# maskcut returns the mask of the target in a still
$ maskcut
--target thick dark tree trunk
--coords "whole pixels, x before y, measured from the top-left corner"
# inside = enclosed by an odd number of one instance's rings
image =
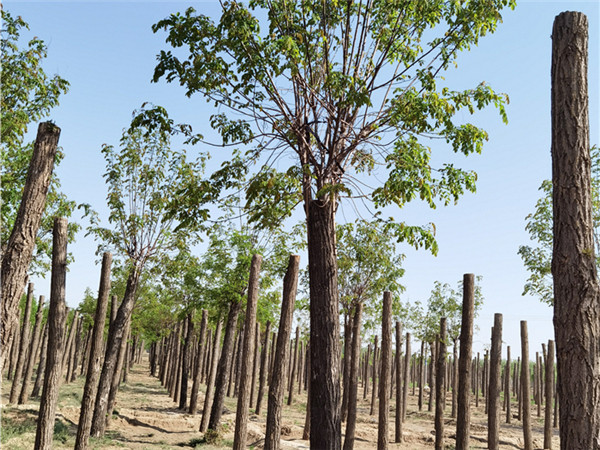
[[[284,369],[287,365],[288,356],[288,341],[290,336],[298,281],[299,263],[300,259],[298,255],[290,255],[287,271],[283,283],[283,293],[278,336],[275,350],[273,368],[269,389],[266,431],[264,449],[267,450],[276,450],[280,448],[281,420],[285,385],[284,374]]]
[[[530,383],[529,360],[529,350],[527,324],[525,320],[520,322],[521,332],[521,340],[522,350],[521,358],[522,362],[521,369],[521,395],[520,402],[522,410],[522,422],[524,437],[524,450],[532,450],[533,448],[531,429],[530,395]]]
[[[221,354],[219,361],[217,375],[215,385],[214,399],[212,405],[210,419],[208,424],[208,428],[217,431],[222,414],[226,391],[229,379],[230,368],[233,358],[233,350],[235,335],[235,331],[237,327],[238,316],[242,305],[238,302],[232,302],[230,305]]]
[[[445,448],[444,437],[444,413],[445,391],[444,387],[445,383],[446,367],[446,357],[447,321],[446,317],[442,317],[440,320],[440,330],[438,344],[437,360],[435,363],[437,366],[437,373],[435,387],[436,392],[435,421],[435,450],[442,450]]]
[[[49,186],[54,165],[60,132],[60,128],[50,122],[40,123],[21,201],[14,225],[5,250],[1,256],[0,269],[0,348],[5,349],[10,348],[10,340],[19,319],[19,301],[28,276],[27,272],[32,258],[36,237],[44,210]],[[2,351],[0,355],[0,382],[1,374],[4,369],[6,352]]]
[[[64,332],[66,315],[65,304],[66,277],[67,267],[67,220],[63,218],[56,218],[54,222],[51,285],[50,302],[48,320],[48,350],[43,389],[40,404],[36,434],[35,448],[39,450],[51,449],[55,422],[55,415],[62,372],[62,355],[64,344]]]
[[[470,389],[471,376],[470,372],[471,368],[473,330],[474,310],[474,274],[465,274],[463,278],[463,293],[462,316],[460,340],[459,367],[457,409],[456,440],[456,449],[468,449],[470,440],[470,398],[471,394]]]
[[[124,297],[114,319],[111,323],[109,329],[105,355],[97,393],[91,431],[92,436],[99,437],[104,435],[107,418],[108,400],[111,385],[118,361],[120,349],[120,344],[127,330],[127,325],[130,319],[132,310],[135,303],[135,294],[141,273],[141,267],[137,266],[133,266],[130,270],[125,291]]]
[[[33,283],[29,283],[26,299],[26,303],[23,318],[23,323],[21,329],[21,336],[19,344],[19,348],[16,366],[10,393],[9,403],[13,404],[17,403],[21,385],[23,374],[30,338],[30,317],[33,300]]]
[[[222,326],[222,321],[220,320],[217,325],[211,351],[210,358],[210,363],[207,362],[208,372],[205,395],[202,418],[199,430],[201,432],[206,432],[208,425],[210,414],[210,408],[213,402],[214,392],[214,386],[219,358],[220,341]]]
[[[261,412],[261,408],[262,400],[264,395],[264,391],[266,379],[266,366],[268,353],[271,322],[267,320],[266,326],[262,352],[261,355],[260,367],[259,376],[259,387],[257,397],[255,412],[259,416]]]
[[[336,201],[310,200],[307,205],[307,231],[310,287],[310,325],[311,371],[311,448],[318,448],[324,450],[341,448],[340,381],[340,338],[338,305],[339,301],[337,277],[337,267],[335,225]]]
[[[389,426],[388,422],[389,416],[389,395],[390,371],[392,351],[392,334],[391,317],[392,313],[391,309],[392,297],[390,291],[384,291],[382,318],[381,363],[381,367],[379,381],[379,406],[378,441],[377,446],[378,450],[386,450],[389,442]]]
[[[556,341],[558,379],[561,449],[600,449],[600,287],[597,275],[591,193],[591,168],[589,130],[589,106],[587,72],[588,61],[588,20],[584,14],[576,12],[563,12],[555,18],[552,35],[552,140],[553,182],[553,230],[554,242],[552,266],[554,285],[554,321]]]
[[[111,253],[106,252],[103,256],[97,304],[94,319],[89,360],[81,406],[80,414],[75,446],[75,450],[82,450],[88,447],[89,438],[93,414],[97,391],[97,384],[100,373],[102,357],[102,348],[107,309],[111,283],[110,278],[112,259]]]
[[[246,448],[247,428],[250,403],[250,384],[252,380],[252,372],[254,365],[254,352],[256,325],[256,321],[260,268],[262,261],[262,255],[254,254],[252,258],[248,286],[248,291],[246,309],[243,346],[241,366],[241,374],[236,415],[233,450],[242,450]]]
[[[362,303],[357,302],[355,308],[354,317],[352,321],[352,335],[351,356],[351,362],[349,374],[348,393],[348,412],[344,445],[344,450],[353,450],[354,444],[357,416],[358,379],[360,358],[360,335],[362,315]]]
[[[198,399],[198,394],[201,381],[202,364],[204,351],[204,346],[207,345],[206,340],[206,333],[208,316],[208,311],[204,309],[202,311],[202,317],[200,326],[199,337],[196,361],[196,368],[195,368],[190,401],[189,413],[193,415],[197,413]]]
[[[45,299],[43,295],[40,295],[34,328],[32,335],[33,336],[28,359],[23,380],[21,391],[19,397],[18,404],[24,404],[29,400],[31,378],[36,360],[38,347],[40,343],[40,339],[42,330],[43,312],[44,301]]]
[[[501,372],[502,329],[502,314],[495,313],[494,318],[494,324],[492,334],[492,342],[490,360],[490,376],[488,396],[488,448],[494,450],[499,449],[499,419],[500,407],[499,402],[501,386],[500,378]]]

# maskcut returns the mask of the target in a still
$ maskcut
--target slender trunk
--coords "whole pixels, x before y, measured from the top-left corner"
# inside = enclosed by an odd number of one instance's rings
[[[26,299],[26,303],[23,318],[23,324],[21,328],[21,334],[19,346],[17,362],[10,393],[9,403],[13,404],[17,403],[21,385],[21,382],[29,345],[30,317],[33,300],[33,283],[29,283]]]
[[[411,343],[410,341],[411,337],[410,333],[406,333],[406,346],[405,355],[404,370],[403,381],[402,418],[402,422],[404,422],[406,417],[406,413],[408,404],[409,370],[411,357]],[[400,438],[402,440],[402,432]]]
[[[499,402],[501,385],[500,381],[501,361],[502,339],[502,314],[495,313],[494,318],[494,325],[492,333],[492,343],[490,359],[490,378],[488,396],[488,448],[494,450],[499,449],[499,419],[500,407]]]
[[[185,410],[187,406],[187,393],[188,389],[189,367],[190,348],[191,346],[192,336],[194,332],[194,328],[191,314],[188,314],[187,319],[187,330],[185,339],[185,343],[183,348],[181,377],[179,401],[179,409]]]
[[[307,231],[310,289],[310,325],[311,371],[311,447],[325,450],[341,448],[340,381],[339,314],[338,309],[339,299],[337,277],[337,266],[335,224],[336,201],[309,200],[307,206]]]
[[[591,169],[589,127],[589,106],[587,73],[588,59],[588,20],[584,14],[577,12],[563,12],[555,18],[552,34],[552,144],[553,178],[553,229],[554,243],[552,265],[554,285],[554,320],[558,375],[558,396],[560,400],[560,435],[561,449],[600,449],[600,286],[598,281],[591,193]]]
[[[207,364],[209,370],[206,387],[202,418],[199,430],[201,432],[206,432],[208,425],[210,414],[210,408],[213,402],[214,392],[214,386],[219,358],[219,353],[222,325],[222,321],[220,320],[215,331],[214,340],[211,353],[210,364]]]
[[[48,352],[45,370],[44,384],[40,404],[36,434],[35,448],[40,450],[51,449],[54,430],[56,406],[57,406],[62,368],[61,360],[64,342],[65,312],[65,297],[67,262],[67,219],[57,217],[54,221],[52,262],[51,289],[48,322]]]
[[[40,359],[37,370],[35,383],[31,393],[31,396],[35,398],[38,397],[42,386],[43,378],[43,374],[45,373],[46,361],[47,357],[48,335],[48,330],[49,326],[47,321],[44,327],[44,329],[41,349],[40,354]]]
[[[36,361],[38,348],[40,341],[42,329],[43,313],[43,309],[45,298],[42,294],[40,295],[33,333],[33,338],[23,380],[23,383],[19,397],[18,404],[24,404],[28,401],[30,392],[30,384],[34,366]]]
[[[352,322],[352,349],[350,370],[349,374],[348,395],[348,411],[345,440],[344,441],[344,450],[353,450],[354,444],[357,416],[358,379],[360,355],[360,338],[362,310],[362,303],[357,302],[355,307],[354,318]]]
[[[381,368],[379,380],[379,408],[378,441],[377,446],[378,450],[383,450],[387,449],[389,441],[389,426],[388,422],[389,416],[389,395],[388,397],[390,378],[390,371],[392,351],[392,343],[391,345],[392,333],[391,318],[392,312],[391,308],[392,300],[392,296],[390,291],[384,292],[382,317],[381,363]]]
[[[281,420],[284,392],[284,375],[283,371],[287,364],[288,354],[288,341],[290,336],[295,302],[298,281],[299,261],[300,259],[298,255],[290,255],[287,271],[283,283],[283,293],[278,336],[274,357],[273,371],[269,388],[267,417],[264,450],[275,450],[280,448]]]
[[[402,423],[403,407],[402,400],[403,396],[402,373],[402,341],[401,343],[402,333],[401,325],[398,320],[396,323],[396,356],[395,363],[396,385],[395,400],[396,400],[395,423],[395,442],[400,443],[402,439]]]
[[[79,359],[81,355],[83,338],[82,334],[83,330],[83,319],[80,319],[78,325],[78,330],[76,336],[75,348],[72,367],[71,374],[70,382],[74,382],[77,378],[77,374]]]
[[[342,422],[345,422],[347,418],[348,408],[349,375],[351,362],[350,361],[351,335],[352,321],[348,312],[344,312],[344,338],[343,371],[343,384],[342,395],[341,418]]]
[[[19,304],[22,292],[28,277],[27,273],[32,257],[38,231],[45,206],[46,200],[56,156],[58,142],[60,134],[60,128],[50,122],[39,123],[35,144],[27,175],[22,197],[13,228],[5,249],[1,256],[0,267],[0,348],[5,349],[10,348],[11,338],[19,320]],[[5,352],[0,352],[0,382],[5,363]]]
[[[256,380],[258,368],[258,364],[260,360],[259,356],[260,340],[260,324],[256,321],[256,328],[254,338],[255,338],[254,349],[254,354],[252,360],[252,379],[250,387],[250,406],[255,404],[254,400],[255,396]]]
[[[524,450],[533,450],[531,430],[530,393],[529,352],[528,342],[527,321],[521,321],[521,342],[522,346],[521,363],[521,393],[522,421],[524,437]]]
[[[452,401],[451,418],[456,419],[457,415],[457,403],[458,383],[459,375],[458,352],[458,348],[456,336],[455,335],[453,342],[453,361],[452,368],[453,372],[452,379]]]
[[[444,413],[445,389],[444,389],[446,370],[446,350],[447,328],[447,320],[445,316],[440,319],[440,330],[438,343],[439,347],[437,353],[437,371],[435,388],[436,392],[435,423],[435,446],[436,450],[442,450],[445,448],[444,437]]]
[[[131,325],[131,317],[129,321],[126,325],[126,329],[124,333],[120,344],[119,353],[115,370],[113,373],[113,377],[110,388],[107,405],[105,424],[105,428],[108,426],[116,403],[116,398],[121,380],[122,371],[126,354],[127,343],[129,338]]]
[[[236,415],[233,450],[242,450],[246,448],[247,429],[250,400],[250,384],[252,380],[252,373],[255,339],[259,281],[260,268],[262,261],[262,255],[254,254],[252,258],[248,286],[248,291],[244,332],[244,342],[241,365],[241,374]]]
[[[201,383],[202,364],[203,360],[204,348],[206,340],[206,333],[208,317],[208,311],[204,309],[202,311],[202,317],[200,326],[198,346],[196,361],[196,365],[192,387],[189,410],[189,414],[196,415],[198,404],[198,397],[199,387]]]
[[[459,369],[457,408],[456,441],[456,448],[465,449],[469,449],[470,435],[470,372],[471,367],[473,331],[474,309],[474,274],[465,274],[463,278],[463,292],[462,317],[460,338]]]
[[[257,397],[255,412],[259,416],[261,412],[261,408],[262,400],[264,395],[264,391],[266,379],[266,365],[268,352],[268,348],[270,333],[271,322],[267,320],[266,326],[263,347],[261,355],[260,367],[259,376],[259,387]]]
[[[293,399],[294,385],[294,379],[297,366],[298,351],[300,332],[298,325],[296,328],[296,334],[294,351],[292,365],[292,369],[290,374],[289,385],[289,393],[287,402],[288,406],[292,404]]]
[[[374,415],[374,408],[376,399],[377,391],[377,373],[378,375],[377,367],[378,363],[377,359],[378,353],[378,337],[376,334],[375,336],[372,367],[372,387],[371,398],[370,415]]]
[[[546,378],[545,391],[546,400],[545,409],[544,434],[544,449],[552,449],[552,409],[553,389],[554,361],[554,341],[550,340],[548,342],[548,352],[545,369],[545,380]]]
[[[421,345],[420,360],[418,380],[419,385],[418,408],[419,411],[422,411],[423,403],[424,385],[423,387],[424,381],[424,364],[425,360],[424,356],[425,342],[422,340]]]
[[[511,409],[511,359],[510,346],[507,346],[507,358],[505,376],[505,386],[504,391],[506,406],[506,423],[509,424],[511,423],[512,416]]]

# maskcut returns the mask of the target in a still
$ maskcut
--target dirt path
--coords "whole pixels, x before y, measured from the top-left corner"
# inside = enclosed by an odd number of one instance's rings
[[[236,398],[227,398],[225,404],[226,412],[223,416],[223,439],[219,446],[201,444],[202,434],[197,431],[201,415],[191,415],[181,412],[157,379],[149,376],[147,365],[135,365],[130,373],[128,383],[121,386],[114,414],[105,437],[101,439],[91,439],[91,449],[165,449],[198,448],[205,449],[232,448]],[[29,450],[35,447],[35,424],[39,402],[31,401],[25,405],[5,407],[2,411],[2,448],[14,450]],[[62,386],[60,395],[54,449],[72,449],[74,444],[84,378],[79,378],[76,382]],[[406,449],[417,450],[434,448],[433,412],[417,412],[416,397],[409,395],[409,405],[407,419],[404,425],[404,442],[400,444],[391,443],[389,449]],[[305,415],[306,395],[296,393],[293,404],[284,408],[282,448],[309,449],[309,442],[301,440]],[[377,437],[377,408],[374,416],[369,416],[370,402],[362,399],[362,390],[359,390],[359,414],[356,433],[356,449],[376,449]],[[483,413],[483,401],[480,407],[472,410],[472,449],[485,449],[487,436],[486,417]],[[523,448],[521,424],[514,420],[512,425],[506,425],[502,419],[500,438],[502,450]],[[248,441],[250,448],[262,448],[265,427],[266,395],[263,404],[265,414],[259,416],[251,415],[249,424]],[[533,425],[534,448],[543,448],[543,422],[534,414]],[[453,448],[456,421],[448,418],[445,424],[448,448]],[[10,384],[5,381],[2,392],[2,405],[6,404]],[[390,434],[393,441],[394,423],[394,409],[390,413]],[[555,429],[554,448],[559,448],[558,434]],[[451,408],[448,403],[447,415]]]

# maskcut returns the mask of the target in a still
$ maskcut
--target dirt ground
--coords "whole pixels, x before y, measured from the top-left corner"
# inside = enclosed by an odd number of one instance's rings
[[[198,430],[201,414],[190,415],[179,410],[157,378],[150,377],[147,365],[135,365],[130,373],[128,383],[121,385],[114,414],[104,438],[90,440],[91,449],[170,449],[183,448],[216,449],[232,447],[235,418],[236,398],[227,398],[225,404],[226,411],[223,417],[223,438],[218,445],[209,445],[202,442],[203,435]],[[36,420],[39,402],[32,400],[24,405],[2,407],[2,420],[1,443],[3,449],[29,450],[34,448]],[[76,382],[61,386],[54,443],[54,449],[72,449],[74,445],[84,378],[79,378]],[[409,404],[404,428],[404,440],[401,444],[390,443],[389,449],[429,449],[434,447],[434,412],[428,412],[426,403],[422,412],[418,412],[417,397],[409,394]],[[299,394],[295,391],[293,405],[284,407],[282,449],[309,449],[309,442],[301,439],[305,417],[306,393]],[[377,406],[374,415],[369,415],[370,405],[370,394],[367,400],[362,399],[362,388],[359,388],[359,414],[356,432],[355,449],[372,449],[377,447]],[[487,449],[487,421],[481,401],[479,407],[471,406],[471,449]],[[500,449],[516,449],[523,448],[521,423],[514,419],[511,425],[504,423],[505,414],[501,412]],[[264,414],[250,416],[248,431],[248,448],[261,449],[264,441],[267,395],[262,402]],[[532,408],[534,448],[543,448],[543,411],[541,418],[537,417],[537,408]],[[456,425],[455,419],[450,419],[450,398],[446,410],[445,431],[447,448],[453,449]],[[390,441],[394,439],[394,401],[390,401]],[[2,404],[6,406],[10,385],[5,379],[2,391]],[[553,448],[559,448],[558,430],[554,429]],[[512,408],[516,413],[516,403]]]

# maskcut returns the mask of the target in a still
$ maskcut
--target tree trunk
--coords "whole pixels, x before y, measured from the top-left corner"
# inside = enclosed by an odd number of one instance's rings
[[[13,404],[17,403],[20,390],[25,362],[29,345],[30,317],[33,300],[33,283],[29,283],[26,299],[26,303],[23,318],[23,324],[21,328],[21,336],[19,346],[18,357],[10,393],[9,403]]]
[[[72,368],[70,382],[74,382],[77,377],[78,364],[82,349],[82,344],[84,340],[84,336],[82,336],[83,328],[83,318],[80,319],[78,326],[78,331],[76,337],[76,342]]]
[[[389,442],[388,422],[389,416],[389,395],[390,371],[392,351],[392,343],[391,345],[392,333],[391,318],[392,312],[391,310],[392,296],[389,291],[385,291],[383,300],[382,323],[381,357],[381,368],[379,380],[379,413],[378,436],[378,442],[377,446],[378,450],[386,450]]]
[[[378,335],[375,335],[374,347],[373,354],[373,360],[371,368],[372,368],[372,385],[371,398],[370,415],[374,415],[376,397],[377,395],[377,379],[378,371],[377,369],[378,363],[377,359],[378,355]]]
[[[352,322],[352,337],[351,362],[349,376],[348,391],[348,411],[345,440],[344,441],[344,450],[352,450],[354,447],[354,443],[357,415],[358,378],[359,371],[361,330],[362,303],[357,302],[355,307],[354,318]]]
[[[0,311],[1,315],[0,326],[0,348],[5,349],[10,348],[10,340],[19,319],[19,303],[23,289],[28,277],[27,271],[31,262],[37,234],[45,206],[47,194],[54,165],[60,133],[60,128],[50,122],[39,123],[37,135],[22,197],[13,228],[0,262]],[[6,352],[0,352],[0,383],[1,374],[4,369]]]
[[[452,382],[452,401],[451,418],[456,419],[457,415],[457,403],[458,383],[459,375],[458,352],[458,347],[456,337],[454,337],[453,346],[453,362],[452,367],[453,371]]]
[[[405,360],[404,364],[403,387],[403,395],[402,404],[403,402],[402,411],[402,422],[404,422],[406,417],[406,413],[408,404],[408,398],[409,376],[409,371],[411,356],[411,333],[406,333],[406,341]],[[400,437],[402,440],[402,432]]]
[[[418,382],[419,386],[418,405],[418,410],[422,412],[423,403],[424,385],[423,387],[424,381],[424,370],[425,356],[424,358],[425,343],[423,340],[421,343],[420,360],[419,371],[418,378],[419,378]]]
[[[215,333],[214,340],[211,353],[210,364],[206,363],[209,368],[206,386],[205,396],[203,409],[203,413],[199,430],[201,432],[206,432],[208,425],[210,414],[210,408],[213,402],[214,392],[214,386],[219,358],[219,353],[222,325],[222,321],[219,319]]]
[[[558,374],[558,385],[561,449],[600,449],[600,288],[597,275],[592,212],[587,69],[588,63],[588,21],[586,15],[576,12],[563,12],[555,18],[552,35],[552,140],[553,182],[553,230],[554,242],[552,266],[554,285],[554,320]]]
[[[300,332],[298,325],[296,328],[296,334],[294,351],[292,365],[292,369],[290,374],[289,385],[289,393],[287,402],[288,406],[292,404],[293,398],[295,373],[297,369],[298,348],[299,344]]]
[[[237,406],[233,448],[235,450],[242,450],[246,448],[247,429],[250,400],[250,384],[252,380],[252,369],[254,366],[254,354],[256,319],[258,296],[260,267],[262,262],[262,255],[254,254],[252,259],[249,278],[244,333],[243,348],[241,366],[241,375]]]
[[[91,341],[91,345],[87,371],[81,406],[75,445],[76,450],[86,449],[88,445],[94,407],[97,391],[97,384],[100,373],[102,357],[102,348],[107,309],[111,283],[110,277],[112,260],[112,253],[105,252],[103,256],[97,304],[94,319]]]
[[[288,354],[288,341],[290,336],[297,288],[300,256],[296,255],[290,255],[287,271],[283,283],[283,293],[278,336],[274,356],[273,371],[269,388],[267,417],[264,450],[275,450],[280,449],[281,421],[285,385],[284,380],[284,369],[287,364]]]
[[[131,315],[129,320],[126,325],[126,328],[119,346],[119,353],[116,366],[114,371],[107,402],[105,425],[104,429],[108,426],[116,403],[116,398],[121,381],[122,371],[126,354],[127,343],[129,339],[131,327]]]
[[[457,407],[456,448],[461,449],[468,449],[470,440],[470,374],[472,354],[473,325],[474,315],[474,274],[465,274],[463,278],[463,292],[462,315],[460,338],[459,369]]]
[[[506,371],[506,375],[504,392],[506,404],[506,423],[510,425],[512,417],[511,408],[511,359],[510,346],[507,346],[507,354]]]
[[[242,305],[238,302],[234,301],[230,305],[221,354],[219,361],[215,386],[214,399],[212,405],[210,418],[208,428],[216,431],[219,425],[222,414],[226,391],[229,379],[229,373],[232,362],[233,347],[237,325],[238,316]]]
[[[181,377],[179,401],[179,409],[185,410],[187,406],[187,393],[188,389],[189,367],[189,361],[191,350],[191,344],[194,328],[191,314],[188,312],[187,321],[187,330],[183,349]]]
[[[45,371],[47,355],[48,337],[48,329],[49,327],[48,322],[46,322],[43,333],[42,344],[40,352],[40,359],[37,370],[35,383],[31,393],[31,397],[38,397],[42,386],[43,379],[43,375]]]
[[[204,346],[207,345],[206,340],[206,333],[208,316],[208,311],[204,309],[202,311],[202,317],[200,326],[198,346],[196,361],[196,367],[194,372],[194,376],[190,400],[189,413],[193,415],[197,413],[198,399],[198,394],[201,381],[202,366],[204,351]]]
[[[111,384],[118,360],[121,341],[124,337],[135,301],[135,294],[138,286],[141,273],[141,266],[135,265],[130,270],[125,291],[124,297],[114,319],[110,324],[109,329],[105,355],[97,393],[91,431],[92,436],[99,437],[104,435],[107,417],[108,398]]]
[[[526,321],[521,321],[521,341],[522,347],[521,362],[521,397],[520,402],[522,410],[522,421],[524,436],[524,450],[533,450],[531,430],[530,394],[529,353],[527,323]]]
[[[271,322],[267,320],[266,326],[263,347],[261,355],[260,367],[259,376],[259,387],[257,397],[255,412],[259,416],[261,412],[261,408],[262,400],[264,395],[264,391],[266,378],[266,365],[268,353]]]
[[[340,381],[340,338],[338,305],[339,301],[337,277],[336,237],[335,232],[335,215],[336,201],[310,200],[307,205],[307,231],[310,287],[310,321],[311,375],[311,436],[310,441],[311,447],[324,450],[341,448]]]
[[[437,371],[435,388],[436,392],[435,423],[435,446],[436,450],[442,450],[445,448],[444,439],[444,411],[445,391],[444,387],[445,383],[446,367],[446,350],[447,328],[447,320],[445,316],[440,319],[440,331],[438,343],[439,347],[437,353]]]
[[[552,449],[552,409],[553,389],[554,361],[554,341],[550,340],[548,342],[548,353],[545,368],[545,377],[546,381],[545,388],[545,395],[546,399],[545,410],[544,433],[544,449]]]
[[[343,385],[342,394],[341,417],[342,422],[345,422],[347,418],[348,406],[349,375],[351,362],[350,360],[351,346],[351,337],[352,319],[349,313],[345,311],[344,316],[344,333],[343,368]]]
[[[395,363],[396,385],[396,394],[395,398],[396,402],[395,421],[395,442],[400,443],[402,439],[402,425],[403,405],[402,400],[403,396],[402,357],[402,344],[401,340],[402,336],[401,324],[398,320],[396,323],[396,358]]]
[[[502,314],[496,313],[494,316],[494,324],[492,334],[492,342],[490,360],[490,378],[488,396],[488,448],[494,450],[499,449],[499,417],[500,407],[499,402],[501,386],[500,380],[501,364],[502,336]]]
[[[254,354],[252,360],[252,379],[250,387],[250,405],[254,405],[255,394],[256,386],[256,380],[258,368],[258,364],[260,361],[259,355],[260,343],[260,323],[256,321],[256,328],[254,338],[255,338],[254,349]]]
[[[48,322],[48,350],[43,389],[40,404],[36,434],[35,448],[39,450],[51,449],[55,422],[55,415],[62,372],[62,353],[64,344],[65,312],[65,291],[67,264],[67,219],[57,217],[54,222],[51,283],[51,289]]]
[[[39,300],[33,334],[32,332],[33,338],[26,367],[21,390],[18,402],[18,404],[25,404],[29,398],[30,382],[37,356],[37,352],[41,337],[43,316],[43,309],[45,298],[42,294],[39,299]]]

